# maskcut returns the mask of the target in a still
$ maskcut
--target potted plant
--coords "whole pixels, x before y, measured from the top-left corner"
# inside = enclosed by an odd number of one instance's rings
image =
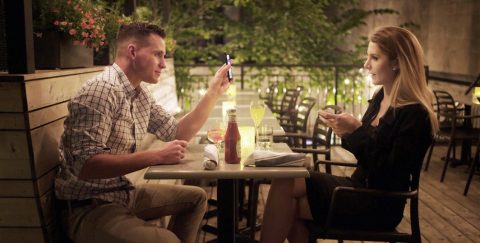
[[[93,65],[93,51],[98,50],[108,44],[107,35],[112,35],[106,32],[106,26],[111,30],[116,26],[111,21],[121,21],[121,17],[108,11],[103,3],[98,1],[82,0],[53,0],[45,1],[39,0],[34,3],[34,16],[36,16],[35,27],[35,59],[37,68],[63,68],[86,67]],[[117,29],[120,22],[116,22]]]

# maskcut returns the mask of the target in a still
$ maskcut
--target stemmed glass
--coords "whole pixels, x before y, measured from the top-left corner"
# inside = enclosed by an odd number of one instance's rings
[[[258,130],[258,128],[264,117],[265,113],[265,108],[266,106],[263,100],[255,100],[250,103],[250,114],[253,120],[255,128],[255,134],[257,134]]]
[[[222,119],[214,119],[209,127],[207,131],[207,140],[211,143],[215,144],[215,147],[216,145],[218,151],[220,151],[221,145],[221,144],[224,140],[225,130],[223,124]]]

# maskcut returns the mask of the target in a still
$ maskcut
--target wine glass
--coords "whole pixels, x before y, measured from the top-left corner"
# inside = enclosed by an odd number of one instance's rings
[[[220,150],[221,144],[222,143],[224,139],[225,131],[222,120],[220,119],[214,119],[211,123],[207,131],[207,140],[211,143],[215,144],[217,148],[217,150]]]
[[[264,101],[260,100],[255,100],[250,103],[250,114],[253,120],[255,128],[255,134],[257,134],[258,128],[264,117],[265,113],[265,109],[266,105],[265,105]]]
[[[258,100],[254,101],[252,101],[250,105],[250,114],[254,122],[255,128],[259,128],[258,127],[263,119],[265,114],[265,109],[266,105],[265,105],[264,101]]]

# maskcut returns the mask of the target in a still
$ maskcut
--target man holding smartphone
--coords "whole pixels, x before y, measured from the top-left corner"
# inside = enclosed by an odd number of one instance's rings
[[[161,107],[155,103],[144,83],[157,83],[161,73],[165,66],[165,32],[158,26],[146,23],[132,23],[121,27],[117,36],[117,49],[115,63],[88,81],[68,104],[69,113],[64,124],[64,131],[59,146],[61,165],[55,181],[55,194],[65,206],[64,213],[64,226],[70,239],[76,242],[195,242],[197,232],[206,208],[206,196],[203,189],[196,187],[159,184],[147,184],[134,186],[124,175],[152,165],[179,163],[184,157],[187,143],[198,131],[207,119],[219,96],[223,94],[230,85],[226,75],[231,65],[223,65],[216,73],[206,94],[192,110],[178,121]],[[148,132],[155,134],[157,138],[168,142],[159,150],[137,151],[137,146]],[[172,214],[168,230],[160,228],[146,221],[161,217]]]

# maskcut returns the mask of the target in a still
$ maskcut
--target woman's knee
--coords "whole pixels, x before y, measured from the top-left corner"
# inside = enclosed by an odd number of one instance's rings
[[[305,179],[303,178],[296,178],[294,182],[293,190],[292,195],[293,193],[293,197],[298,198],[304,197],[306,194],[306,186]]]

